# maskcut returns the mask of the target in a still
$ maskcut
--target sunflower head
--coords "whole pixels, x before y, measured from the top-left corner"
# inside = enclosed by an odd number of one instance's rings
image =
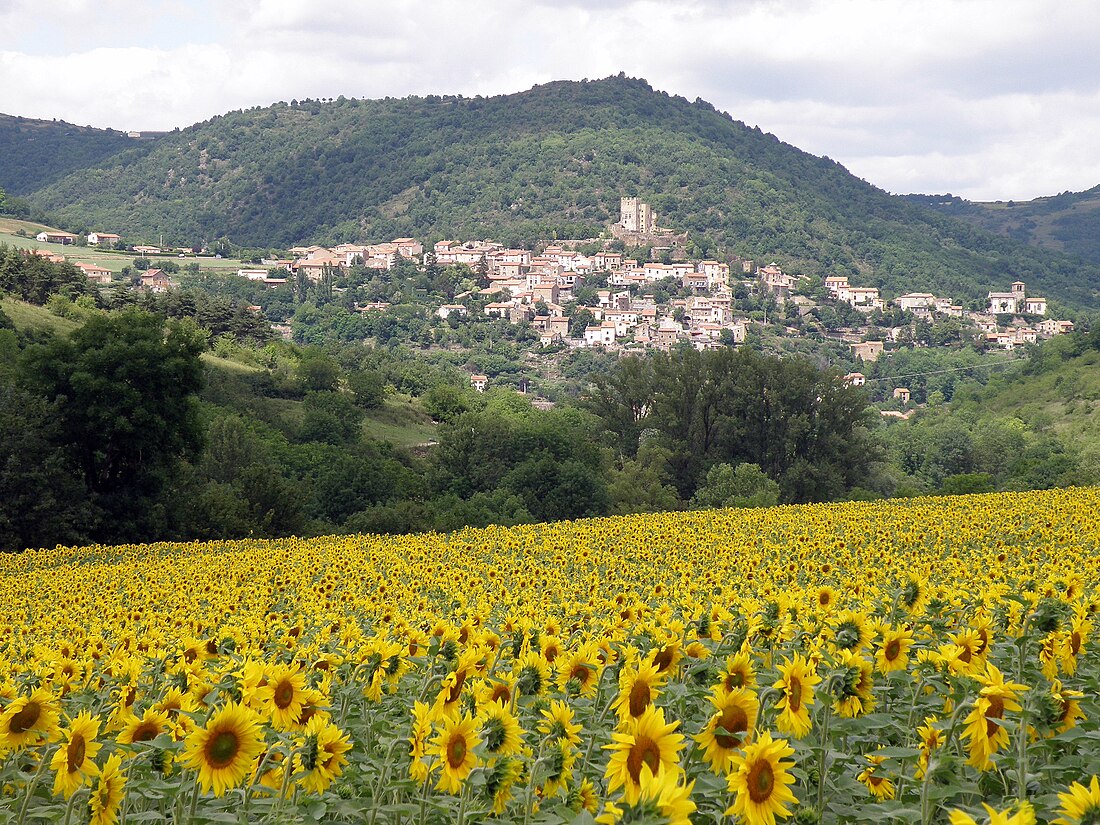
[[[198,781],[204,792],[212,791],[217,796],[222,796],[229,788],[236,787],[253,771],[257,757],[265,749],[259,718],[254,712],[239,704],[230,703],[213,715],[204,727],[193,730],[188,736],[185,744],[184,763],[198,771]]]
[[[795,752],[785,740],[773,740],[769,732],[763,732],[756,741],[745,748],[743,753],[734,757],[734,768],[727,778],[729,789],[735,796],[733,805],[726,811],[726,815],[735,815],[750,823],[774,822],[776,816],[789,817],[790,812],[785,805],[797,801],[788,786],[795,782],[795,777],[788,771],[795,763],[783,760]]]

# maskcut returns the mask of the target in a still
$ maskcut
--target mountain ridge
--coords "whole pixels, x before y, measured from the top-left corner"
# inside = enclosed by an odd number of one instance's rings
[[[1100,294],[1100,266],[994,234],[908,198],[891,195],[856,177],[833,160],[810,155],[703,102],[656,91],[646,82],[620,75],[596,81],[554,81],[520,93],[490,97],[432,96],[377,100],[293,101],[226,113],[109,156],[45,184],[26,196],[71,226],[83,225],[187,243],[227,236],[235,244],[278,248],[305,241],[359,241],[410,235],[423,239],[491,237],[511,245],[567,237],[592,237],[616,220],[619,197],[637,194],[652,205],[672,229],[688,232],[699,254],[774,260],[793,273],[850,275],[854,282],[896,293],[926,289],[973,301],[1020,278],[1058,302],[1094,307]]]
[[[1100,185],[1080,192],[1064,192],[1057,195],[1044,196],[1027,201],[971,201],[951,195],[907,195],[908,199],[998,235],[1012,238],[1037,247],[1070,254],[1090,263],[1100,265]]]

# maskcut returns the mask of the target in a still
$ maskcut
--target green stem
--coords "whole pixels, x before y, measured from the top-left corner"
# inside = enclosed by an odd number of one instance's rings
[[[817,808],[819,816],[824,816],[824,810],[823,806],[827,765],[827,753],[829,738],[829,732],[831,716],[831,709],[827,699],[823,706],[824,717],[820,735],[819,774],[817,794]]]
[[[196,777],[189,807],[189,810],[187,818],[188,825],[192,825],[194,823],[197,806],[197,803],[200,791],[198,777]]]
[[[27,792],[20,810],[19,816],[17,820],[17,825],[23,825],[29,808],[30,800],[33,795],[45,766],[49,760],[51,755],[51,748],[46,748],[39,764],[28,785]]]
[[[276,808],[280,810],[285,807],[291,777],[294,772],[293,759],[294,749],[288,747],[284,762],[284,772],[279,793],[279,798],[276,804]]]
[[[74,808],[76,799],[84,788],[82,787],[76,790],[70,797],[66,807],[66,811],[64,821],[64,825],[69,825]]]
[[[457,825],[464,825],[467,804],[470,793],[470,785],[467,781],[464,785],[460,799],[460,803],[457,822]]]
[[[933,757],[930,753],[922,780],[920,792],[921,825],[930,825],[930,820],[931,812],[929,804],[928,794],[930,779],[933,767]]]
[[[429,785],[430,783],[430,773],[425,778],[422,784],[422,790],[420,802],[419,825],[426,825],[426,809]]]
[[[1027,708],[1026,701],[1022,702],[1017,734],[1017,789],[1019,802],[1027,801],[1027,775],[1028,765],[1027,742]],[[1018,683],[1023,684],[1023,675],[1026,641],[1022,637],[1019,644],[1017,676]]]

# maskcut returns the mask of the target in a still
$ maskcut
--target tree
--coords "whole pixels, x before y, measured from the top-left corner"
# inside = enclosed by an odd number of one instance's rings
[[[584,332],[587,327],[595,325],[595,315],[588,309],[582,309],[571,316],[569,324],[569,333],[572,338],[580,338],[584,336]]]
[[[312,392],[328,392],[336,389],[340,376],[340,369],[338,364],[329,356],[318,350],[308,350],[302,357],[296,371],[298,379],[305,391]]]
[[[466,393],[450,384],[438,383],[429,389],[422,399],[425,408],[434,420],[442,422],[450,421],[459,415],[469,410],[468,398]]]
[[[364,370],[350,373],[347,377],[348,386],[354,394],[356,405],[363,409],[375,409],[382,406],[385,400],[386,386],[384,376],[376,370]]]
[[[780,490],[778,484],[763,473],[758,465],[747,463],[741,463],[735,468],[729,464],[721,463],[715,465],[708,471],[705,482],[697,491],[692,500],[693,505],[700,507],[766,507],[778,504]]]
[[[800,358],[778,359],[743,347],[700,352],[689,349],[651,357],[653,374],[651,394],[632,398],[627,408],[620,388],[593,408],[604,419],[605,427],[627,447],[632,442],[631,411],[647,410],[645,426],[655,428],[661,443],[669,449],[673,482],[682,498],[689,498],[702,483],[705,471],[715,463],[754,464],[779,484],[783,502],[798,502],[836,498],[863,480],[877,454],[866,430],[866,398],[859,389],[844,386],[835,373],[818,369],[812,362]],[[599,384],[606,388],[631,384],[625,373],[637,367],[623,358]]]
[[[56,338],[25,351],[23,374],[27,383],[54,406],[58,421],[58,440],[69,452],[89,495],[97,521],[91,532],[93,540],[113,542],[154,538],[163,528],[163,518],[156,501],[179,458],[197,453],[202,443],[196,395],[203,383],[203,367],[199,357],[205,348],[205,335],[190,321],[171,321],[165,326],[158,317],[133,308],[114,315],[93,317],[68,338]]]
[[[653,359],[636,356],[630,356],[620,360],[615,369],[609,372],[597,372],[594,377],[594,386],[582,402],[587,409],[601,418],[606,428],[613,437],[617,451],[626,457],[632,457],[638,452],[640,440],[653,400],[654,386]]]
[[[50,406],[43,399],[17,387],[6,377],[0,376],[0,552],[35,547],[49,547],[61,543],[78,543],[84,539],[89,517],[86,492],[70,461],[69,451],[58,443],[57,421]]]

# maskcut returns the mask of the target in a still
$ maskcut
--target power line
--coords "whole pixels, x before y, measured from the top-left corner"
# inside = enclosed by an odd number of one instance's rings
[[[994,367],[1016,362],[1027,359],[1025,355],[986,363],[953,368],[948,368],[895,376],[890,376],[864,379],[868,383],[875,382],[894,381],[916,377],[948,373],[952,372]]]

